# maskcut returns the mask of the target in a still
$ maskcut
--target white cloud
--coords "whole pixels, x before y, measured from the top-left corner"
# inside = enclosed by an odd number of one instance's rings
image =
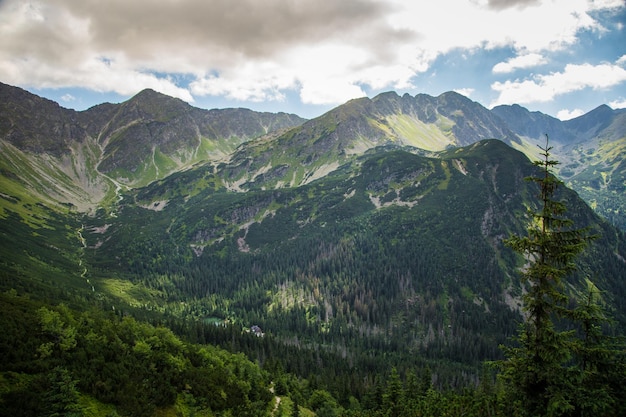
[[[622,109],[626,108],[626,99],[622,98],[618,98],[620,99],[612,101],[608,104],[611,108],[616,109]]]
[[[562,109],[557,113],[556,117],[561,120],[563,121],[572,119],[582,115],[585,113],[583,110],[579,109],[570,110],[566,109]]]
[[[492,72],[497,73],[509,73],[514,71],[518,69],[525,69],[535,67],[546,63],[547,61],[543,55],[535,53],[531,53],[529,54],[521,55],[510,59],[505,62],[501,62],[497,64],[493,67]]]
[[[474,88],[462,88],[458,89],[452,90],[464,96],[469,98],[475,90]]]
[[[564,50],[575,44],[580,30],[603,30],[591,11],[624,6],[619,0],[439,0],[435,2],[408,2],[404,0],[340,0],[332,1],[306,0],[240,0],[233,2],[218,0],[180,0],[160,3],[156,8],[152,0],[29,0],[0,0],[0,79],[11,84],[41,88],[78,87],[129,95],[147,87],[192,102],[194,95],[216,95],[242,100],[283,100],[287,90],[297,91],[305,103],[338,103],[363,94],[365,89],[412,88],[415,75],[427,71],[439,56],[454,50],[509,48],[518,56],[494,66],[494,73],[505,73],[540,65],[549,51]],[[182,74],[186,84],[181,84],[166,74]],[[544,79],[533,80],[540,87],[547,83]],[[515,89],[518,81],[510,81],[508,87]]]
[[[243,101],[280,101],[284,100],[283,90],[294,87],[295,80],[288,70],[272,61],[258,62],[251,61],[234,68],[227,68],[223,73],[203,75],[190,84],[191,93],[198,96],[224,96],[228,98]]]
[[[61,98],[62,101],[66,102],[70,102],[76,100],[76,98],[72,95],[68,93],[69,94],[64,94]]]
[[[362,97],[366,95],[361,88],[356,85],[344,82],[341,80],[327,80],[319,79],[317,80],[310,80],[302,86],[300,93],[301,98],[304,103],[311,104],[319,104],[342,103],[353,98]]]
[[[577,32],[583,29],[593,29],[599,27],[599,23],[589,15],[590,5],[586,0],[556,0],[541,2],[517,1],[518,5],[525,3],[526,7],[491,8],[484,1],[448,0],[440,0],[424,4],[424,2],[404,2],[396,0],[403,5],[399,7],[395,22],[399,26],[416,28],[422,36],[417,47],[441,53],[457,48],[492,48],[506,46],[511,46],[517,51],[532,53],[549,50],[563,50],[577,42]]]
[[[99,57],[93,57],[75,68],[73,72],[55,72],[54,86],[88,86],[95,91],[104,92],[113,91],[122,95],[132,95],[143,89],[148,88],[183,100],[191,103],[195,100],[187,88],[177,86],[169,76],[158,76],[149,72],[143,72],[126,64],[123,59],[105,60]],[[41,72],[46,71],[53,72],[54,68],[46,67],[44,62],[38,65],[34,62],[34,71]],[[28,78],[33,72],[29,71],[22,75],[27,78],[24,83],[28,83]],[[44,83],[44,87],[52,86],[52,83]]]
[[[623,8],[624,6],[624,0],[592,0],[589,2],[591,10],[612,9]]]
[[[576,65],[568,63],[563,72],[535,76],[531,79],[500,82],[492,83],[491,88],[499,93],[498,98],[493,102],[492,106],[503,104],[547,102],[554,100],[557,96],[587,88],[598,89],[605,89],[626,82],[626,70],[618,65],[606,64],[595,65],[587,64]]]

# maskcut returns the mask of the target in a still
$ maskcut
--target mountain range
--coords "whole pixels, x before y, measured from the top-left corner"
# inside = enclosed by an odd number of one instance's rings
[[[227,177],[234,188],[253,179],[257,184],[266,183],[265,187],[297,186],[325,175],[367,149],[387,144],[414,147],[424,151],[436,152],[455,146],[466,146],[482,139],[496,138],[523,152],[532,159],[536,158],[539,145],[548,134],[555,158],[561,162],[556,173],[595,210],[620,228],[626,228],[626,164],[626,110],[613,110],[605,105],[575,119],[564,122],[538,112],[531,112],[520,106],[498,106],[491,110],[457,93],[449,92],[436,97],[420,94],[414,97],[387,92],[372,99],[365,98],[353,100],[315,119],[307,121],[293,114],[258,113],[245,109],[206,110],[195,108],[180,100],[146,89],[122,104],[102,104],[81,112],[65,109],[55,103],[2,83],[0,90],[0,129],[5,181],[17,174],[25,186],[20,191],[57,204],[71,204],[82,211],[108,205],[118,189],[142,186],[197,164],[228,162]],[[283,150],[279,153],[272,151],[277,147]]]
[[[56,103],[33,95],[21,89],[2,84],[0,90],[0,125],[3,165],[9,174],[7,180],[12,181],[19,177],[24,192],[54,204],[72,204],[82,211],[104,204],[117,187],[134,187],[146,184],[197,163],[221,159],[227,156],[241,143],[274,131],[295,126],[305,121],[296,115],[259,113],[244,109],[206,110],[195,108],[182,101],[149,90],[143,91],[129,101],[119,104],[102,104],[81,112],[64,109]]]
[[[68,303],[94,305],[189,322],[258,326],[279,345],[309,349],[319,360],[320,350],[341,356],[354,372],[364,372],[373,357],[395,358],[397,364],[407,364],[417,356],[437,365],[440,379],[451,378],[442,362],[471,367],[484,360],[500,356],[498,346],[514,333],[521,316],[519,271],[525,262],[502,242],[512,233],[524,233],[528,223],[527,210],[537,207],[537,188],[523,179],[537,172],[532,162],[548,135],[553,157],[561,162],[555,173],[567,184],[558,191],[576,225],[590,228],[600,236],[579,259],[579,272],[571,277],[569,291],[575,297],[579,283],[590,277],[604,292],[622,333],[626,322],[626,199],[626,111],[600,107],[583,116],[565,122],[516,106],[499,106],[491,110],[453,91],[437,97],[388,94],[353,100],[309,121],[286,113],[259,113],[244,109],[202,110],[148,89],[121,104],[103,104],[78,113],[20,89],[2,84],[0,90],[0,234],[1,287]],[[301,367],[296,356],[288,366]]]

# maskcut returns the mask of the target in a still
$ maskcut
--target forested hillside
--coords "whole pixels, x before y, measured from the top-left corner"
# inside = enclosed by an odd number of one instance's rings
[[[0,346],[3,358],[0,376],[1,409],[4,415],[28,416],[41,415],[111,415],[153,416],[157,410],[173,415],[191,415],[202,411],[219,415],[267,415],[274,405],[268,374],[243,356],[232,354],[210,345],[196,345],[184,342],[165,327],[146,324],[127,316],[95,310],[81,312],[73,311],[64,306],[51,307],[41,302],[32,301],[14,291],[1,295],[2,304]]]

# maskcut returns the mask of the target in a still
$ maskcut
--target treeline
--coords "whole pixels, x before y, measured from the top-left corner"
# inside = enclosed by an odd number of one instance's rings
[[[289,391],[293,395],[301,399],[300,404],[305,404],[302,399],[309,395],[311,389],[322,389],[330,392],[337,403],[345,408],[355,401],[362,402],[369,391],[379,384],[392,367],[405,370],[411,370],[418,375],[427,368],[432,378],[433,388],[440,390],[459,389],[476,385],[480,378],[480,364],[471,364],[440,359],[438,354],[424,355],[419,352],[406,352],[397,346],[393,347],[381,339],[367,349],[360,346],[357,339],[352,339],[354,344],[336,343],[329,339],[320,341],[303,338],[282,338],[266,334],[262,337],[254,336],[237,325],[226,325],[204,324],[197,321],[188,321],[183,323],[173,318],[163,323],[186,340],[197,343],[215,345],[232,352],[243,352],[251,360],[259,364],[272,375],[272,381],[279,381],[286,375],[306,382],[307,389],[301,392],[301,388]],[[290,386],[297,386],[291,382]]]

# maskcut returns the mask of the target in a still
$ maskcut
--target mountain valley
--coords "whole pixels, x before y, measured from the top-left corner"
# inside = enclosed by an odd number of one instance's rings
[[[179,363],[208,361],[209,354],[182,343],[212,344],[232,353],[242,353],[271,374],[274,385],[283,378],[290,399],[322,415],[322,406],[308,399],[315,391],[332,393],[335,410],[384,401],[373,397],[393,367],[408,381],[410,372],[429,372],[429,382],[438,389],[459,389],[485,381],[483,363],[503,359],[499,345],[508,344],[523,319],[522,296],[527,290],[519,276],[528,262],[504,243],[511,234],[524,234],[529,224],[528,211],[539,210],[538,187],[524,178],[538,174],[534,161],[548,136],[554,159],[560,161],[554,172],[565,184],[556,192],[574,223],[599,235],[576,260],[578,269],[567,280],[566,290],[575,300],[588,278],[601,290],[615,323],[609,331],[624,336],[626,317],[626,111],[602,106],[587,114],[566,122],[513,105],[488,109],[453,91],[438,96],[383,94],[376,97],[353,100],[309,121],[287,113],[261,113],[243,109],[202,110],[148,89],[120,104],[103,104],[78,113],[14,87],[0,84],[0,249],[2,302],[11,310],[44,308],[56,311],[77,329],[91,321],[103,334],[120,331],[119,356],[157,354],[159,337]],[[214,352],[216,367],[232,389],[238,371],[251,377],[246,393],[250,403],[270,404],[262,376],[253,365]],[[1,371],[0,394],[10,392],[8,378],[28,379],[27,354]],[[115,404],[110,381],[102,379],[79,387],[103,404]],[[73,349],[60,347],[65,334],[48,357],[53,364]],[[168,392],[159,407],[192,401]],[[108,326],[93,310],[115,315],[121,324]],[[186,395],[211,397],[177,382]],[[144,326],[143,322],[169,328],[166,336]],[[14,349],[8,335],[2,340],[0,354]],[[87,336],[75,349],[95,349]],[[262,330],[263,337],[249,334],[252,326]],[[22,319],[36,322],[33,311]],[[5,315],[3,325],[18,320]],[[127,332],[140,332],[142,338],[132,338]],[[217,416],[229,408],[223,402]],[[121,408],[122,415],[137,411]]]

